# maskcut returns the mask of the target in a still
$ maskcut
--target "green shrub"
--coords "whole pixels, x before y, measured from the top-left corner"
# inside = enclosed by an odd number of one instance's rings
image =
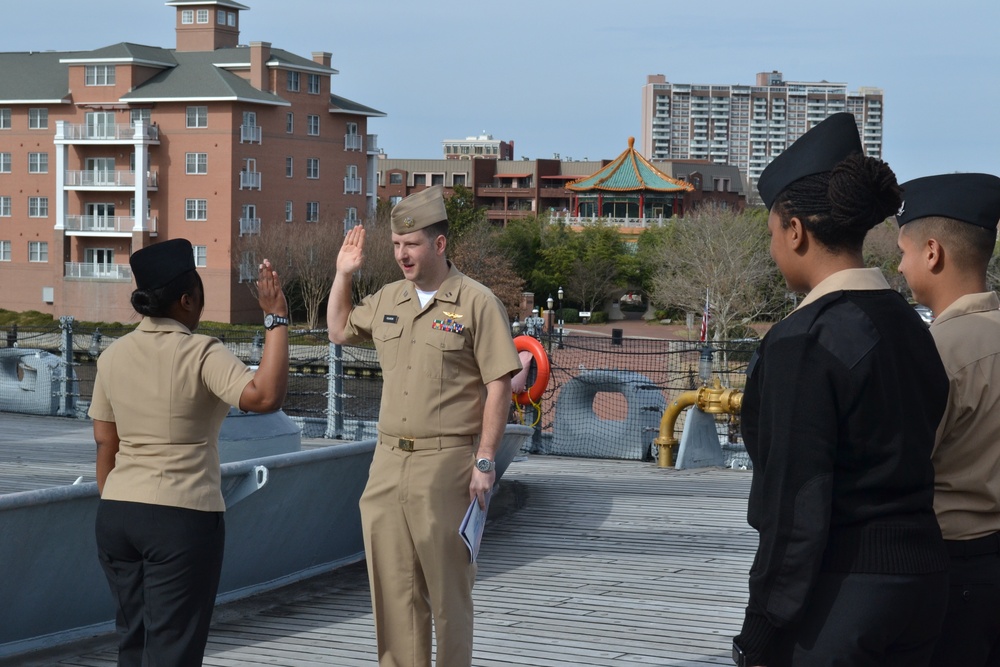
[[[593,311],[589,319],[589,323],[596,324],[603,324],[608,322],[608,316],[606,312],[602,311]]]

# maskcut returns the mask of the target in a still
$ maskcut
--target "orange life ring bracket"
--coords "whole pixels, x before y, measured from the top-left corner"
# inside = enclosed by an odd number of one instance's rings
[[[529,405],[538,404],[548,386],[551,370],[549,359],[541,343],[534,336],[520,335],[512,339],[518,352],[528,352],[534,360],[537,368],[536,379],[533,385],[522,392],[513,394],[513,400],[520,405]]]

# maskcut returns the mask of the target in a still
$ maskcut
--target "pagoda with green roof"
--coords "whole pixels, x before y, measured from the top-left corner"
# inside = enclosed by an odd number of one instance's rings
[[[615,219],[656,219],[683,214],[683,198],[685,193],[695,189],[691,183],[672,178],[660,171],[634,149],[634,137],[628,137],[628,148],[613,161],[592,175],[572,182],[565,186],[572,194],[573,215],[577,217],[589,217]]]

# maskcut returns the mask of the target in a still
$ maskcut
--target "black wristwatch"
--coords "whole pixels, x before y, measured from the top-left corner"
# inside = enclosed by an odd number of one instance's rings
[[[742,649],[734,639],[732,649],[732,657],[734,664],[738,667],[747,667],[746,657]]]
[[[485,474],[494,470],[496,465],[494,461],[484,458],[478,458],[475,464],[477,469]]]
[[[286,317],[274,314],[267,314],[264,319],[264,325],[267,330],[271,330],[279,326],[289,326],[289,319]]]

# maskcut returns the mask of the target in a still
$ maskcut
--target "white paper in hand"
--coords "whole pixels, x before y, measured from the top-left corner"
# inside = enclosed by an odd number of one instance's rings
[[[459,532],[469,551],[470,563],[476,563],[486,522],[491,493],[486,493],[485,498],[486,509],[481,509],[477,499],[473,499],[459,527]]]

